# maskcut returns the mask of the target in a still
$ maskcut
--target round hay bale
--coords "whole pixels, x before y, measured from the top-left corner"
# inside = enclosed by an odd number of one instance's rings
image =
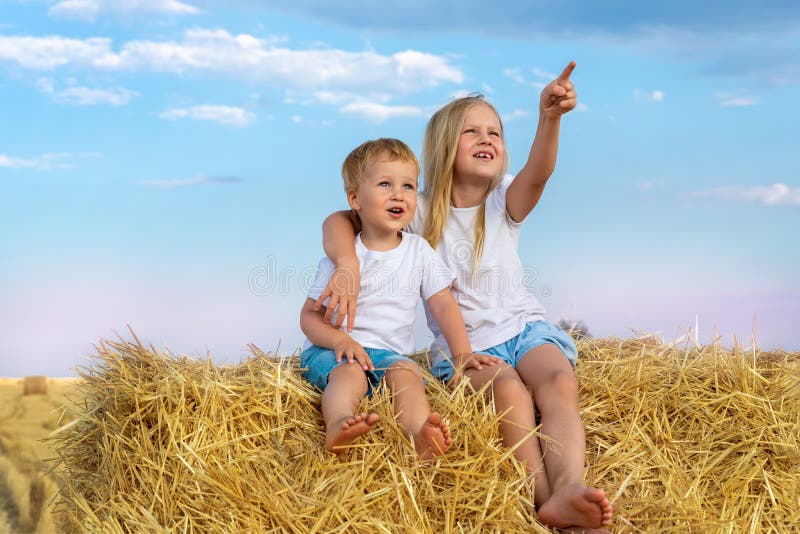
[[[35,376],[28,376],[23,379],[23,395],[30,395],[41,394],[43,395],[47,393],[47,380],[45,376]]]
[[[64,531],[337,532],[550,532],[535,519],[532,487],[523,467],[501,444],[491,398],[469,393],[464,382],[451,392],[427,374],[430,404],[450,422],[454,443],[445,456],[431,463],[420,463],[394,421],[390,395],[383,388],[361,406],[380,415],[381,423],[338,458],[325,451],[319,393],[301,379],[297,358],[277,360],[252,347],[252,357],[230,368],[174,355],[137,343],[100,343],[94,366],[84,372],[73,421],[63,426],[53,438],[66,474],[59,502]],[[737,532],[744,526],[751,532],[795,532],[800,521],[800,353],[764,353],[688,345],[683,347],[617,339],[589,339],[578,343],[581,356],[576,371],[581,388],[581,410],[587,435],[587,484],[605,488],[616,509],[611,532]]]

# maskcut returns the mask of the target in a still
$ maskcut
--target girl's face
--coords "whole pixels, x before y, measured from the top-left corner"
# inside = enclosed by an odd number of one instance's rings
[[[505,147],[499,118],[492,108],[484,104],[475,104],[467,110],[461,130],[454,166],[454,181],[461,181],[478,179],[482,181],[489,181],[495,179],[499,174],[503,165]]]

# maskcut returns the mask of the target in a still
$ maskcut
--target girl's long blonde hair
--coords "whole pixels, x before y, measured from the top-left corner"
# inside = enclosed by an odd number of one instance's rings
[[[429,120],[426,130],[423,149],[424,179],[424,186],[427,197],[427,224],[423,236],[435,250],[440,240],[450,211],[455,158],[466,112],[473,106],[481,104],[489,106],[498,117],[503,135],[502,122],[495,108],[485,100],[482,94],[476,94],[455,99],[438,110]],[[484,245],[486,197],[508,169],[508,153],[504,150],[503,163],[500,173],[487,185],[474,224],[473,271],[473,276],[477,273]]]

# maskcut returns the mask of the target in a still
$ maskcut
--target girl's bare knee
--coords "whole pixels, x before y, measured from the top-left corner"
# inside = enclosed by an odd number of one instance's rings
[[[555,399],[559,402],[564,402],[568,401],[577,403],[578,399],[578,386],[577,381],[573,372],[564,370],[557,370],[548,376],[533,392],[536,403],[540,408],[548,402],[548,400]]]
[[[495,397],[508,398],[523,398],[530,399],[530,392],[520,377],[513,368],[509,366],[508,371],[504,370],[495,377],[492,383],[492,387]]]

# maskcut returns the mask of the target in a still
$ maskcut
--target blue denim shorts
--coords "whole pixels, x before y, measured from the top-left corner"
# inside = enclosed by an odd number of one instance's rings
[[[547,321],[535,321],[527,323],[523,332],[505,342],[484,350],[476,351],[476,353],[487,354],[498,357],[511,366],[516,368],[521,358],[529,351],[543,344],[550,343],[558,347],[574,367],[576,363],[578,355],[577,347],[569,334]],[[431,372],[435,377],[448,382],[454,373],[452,363],[448,358],[438,362],[432,367]]]
[[[336,361],[335,351],[313,345],[302,352],[300,365],[303,369],[302,376],[310,383],[319,389],[324,390],[327,385],[329,376],[333,369],[340,365],[360,365],[356,363],[350,364],[344,356],[340,362]],[[417,365],[410,358],[395,353],[389,350],[364,347],[365,351],[370,358],[375,368],[375,371],[365,371],[369,386],[368,395],[371,395],[373,389],[378,386],[389,367],[400,361],[406,361]]]

